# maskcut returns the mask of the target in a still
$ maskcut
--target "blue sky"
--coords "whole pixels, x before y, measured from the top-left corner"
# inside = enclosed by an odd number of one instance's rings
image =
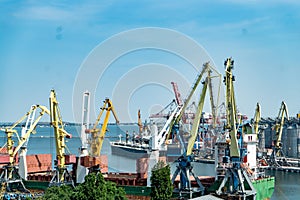
[[[262,116],[276,117],[282,100],[286,101],[291,117],[300,111],[299,96],[298,92],[300,88],[298,78],[300,74],[299,60],[300,36],[300,4],[297,0],[239,1],[235,0],[205,1],[134,1],[113,1],[105,2],[95,1],[35,1],[31,0],[19,1],[0,0],[0,61],[1,71],[0,75],[1,85],[0,121],[15,121],[27,112],[32,104],[48,105],[48,99],[51,89],[55,89],[60,105],[63,121],[74,121],[74,106],[80,108],[81,104],[77,103],[73,106],[74,85],[84,62],[93,51],[110,38],[125,31],[147,27],[154,27],[173,30],[192,39],[204,48],[214,62],[215,66],[222,75],[224,71],[223,62],[228,57],[233,57],[235,64],[234,73],[236,77],[236,99],[239,111],[253,117],[256,102],[260,102],[262,109]],[[142,81],[150,77],[158,76],[168,82],[173,80],[168,71],[175,71],[186,81],[191,84],[196,76],[196,71],[189,63],[174,54],[156,49],[142,49],[137,51],[133,51],[114,60],[101,77],[94,84],[98,86],[93,95],[95,106],[92,111],[92,122],[105,97],[120,97],[113,100],[121,121],[126,122],[136,120],[137,109],[141,109],[144,120],[150,112],[158,110],[169,103],[174,97],[170,85],[163,85],[156,82],[143,84],[133,91],[120,91],[117,95],[113,93],[123,80],[138,79]],[[138,72],[142,67],[153,70],[157,68],[147,67],[149,63],[155,63],[166,67],[166,73],[158,69],[154,74]],[[121,97],[128,97],[127,93],[130,93],[129,99],[124,99],[128,104],[125,110],[119,103]],[[188,89],[178,82],[179,88],[184,99]],[[114,43],[109,50],[119,49],[124,47]],[[128,111],[129,117],[121,114]],[[176,46],[176,40],[169,42]]]

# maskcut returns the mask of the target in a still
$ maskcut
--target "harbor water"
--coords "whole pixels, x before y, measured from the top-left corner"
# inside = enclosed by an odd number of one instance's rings
[[[109,125],[108,127],[109,131],[106,135],[103,146],[101,154],[108,156],[108,167],[109,172],[136,172],[136,160],[131,158],[122,157],[117,155],[111,154],[110,141],[114,141],[119,140],[121,135],[124,140],[125,136],[125,131],[128,130],[131,134],[133,131],[138,132],[138,126],[124,126],[122,127],[114,125]],[[300,199],[300,173],[296,173],[279,171],[267,171],[267,175],[275,176],[275,189],[271,200],[294,199]],[[55,156],[55,143],[53,135],[53,128],[46,126],[44,127],[37,127],[36,134],[31,136],[28,145],[28,155],[33,154],[52,154],[54,160]],[[79,155],[79,149],[81,145],[81,141],[78,133],[80,132],[80,127],[72,126],[66,126],[65,128],[67,132],[72,134],[74,136],[70,139],[66,139],[67,148],[66,152],[72,154]],[[209,165],[207,166],[200,165],[195,165],[194,170],[196,175],[206,175],[206,172],[212,170]],[[0,145],[3,146],[6,142],[6,138],[3,133],[0,138]],[[174,169],[175,168],[175,164],[171,162],[171,168]]]

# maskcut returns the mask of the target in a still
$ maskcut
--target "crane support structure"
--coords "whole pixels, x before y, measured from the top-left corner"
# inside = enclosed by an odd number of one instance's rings
[[[72,178],[67,170],[66,166],[65,153],[66,144],[65,143],[65,137],[72,138],[71,134],[67,133],[64,128],[64,126],[58,105],[58,100],[57,102],[56,94],[54,90],[51,90],[49,99],[50,105],[50,123],[51,125],[54,129],[54,134],[56,146],[56,154],[57,160],[55,164],[56,168],[56,172],[51,181],[50,182],[49,186],[55,186],[64,184],[68,184],[73,185],[73,181]]]
[[[72,136],[64,130],[64,126],[60,112],[58,105],[58,100],[57,102],[55,91],[53,90],[51,90],[50,97],[50,122],[54,129],[54,133],[56,145],[56,152],[58,163],[58,168],[65,168],[65,148],[66,146],[65,141],[65,137],[67,137],[71,138]]]
[[[217,102],[218,104],[218,99],[216,101],[215,97],[216,98],[213,93],[213,85],[212,80],[213,76],[211,75],[212,71],[210,68],[208,71],[208,77],[209,77],[211,78],[207,79],[208,83],[210,98],[210,101],[211,109],[213,120],[213,128],[215,128],[217,123],[217,109],[218,105],[214,102]],[[218,92],[220,89],[221,84],[219,84]],[[218,98],[219,98],[219,93],[217,97]],[[221,79],[220,80],[221,82]]]
[[[284,156],[282,150],[282,145],[281,141],[283,129],[284,124],[285,120],[285,116],[288,121],[289,119],[288,109],[286,104],[283,100],[279,111],[278,116],[276,120],[275,129],[276,134],[275,147],[275,152],[274,152],[277,157],[280,156]]]
[[[191,136],[189,139],[187,149],[185,149],[183,145],[184,151],[184,152],[182,156],[178,158],[178,163],[177,168],[172,177],[172,182],[173,184],[178,174],[180,175],[180,184],[178,188],[179,192],[180,197],[184,191],[188,191],[190,194],[190,198],[192,198],[192,193],[195,192],[199,192],[204,193],[204,188],[198,177],[193,173],[193,167],[192,162],[194,159],[192,152],[193,147],[198,133],[201,116],[203,109],[208,82],[209,77],[207,77],[204,83],[199,102],[197,108],[196,115],[194,119],[192,128],[191,132]],[[195,179],[199,187],[197,188],[192,188],[190,177],[191,174]]]
[[[257,103],[255,111],[253,126],[254,132],[258,137],[259,129],[259,122],[261,119],[261,108],[259,103]]]
[[[82,110],[82,114],[81,131],[81,136],[82,148],[83,154],[87,154],[86,155],[88,154],[86,153],[88,141],[87,137],[86,130],[89,129],[89,125],[90,107],[90,92],[86,91],[83,94]]]
[[[204,74],[208,71],[209,67],[210,67],[208,62],[204,64],[202,69],[200,73],[198,74],[196,79],[192,86],[190,91],[182,106],[181,105],[177,105],[181,107],[180,110],[180,111],[177,115],[175,119],[170,122],[169,127],[172,127],[168,129],[167,136],[166,138],[168,139],[170,136],[170,134],[172,131],[177,133],[180,131],[176,129],[179,129],[179,122],[182,117],[182,116],[190,101],[196,89],[201,81],[202,78]],[[171,130],[174,129],[176,130]]]
[[[90,120],[89,122],[90,106],[90,93],[89,91],[85,91],[84,93],[83,91],[82,106],[82,112],[81,131],[81,150],[80,154],[78,158],[76,173],[76,183],[83,183],[86,175],[88,174],[88,168],[85,168],[87,167],[81,165],[82,161],[83,161],[85,156],[88,156],[88,136],[90,135],[85,132],[89,129]]]
[[[92,129],[86,131],[89,132],[91,134],[90,147],[90,155],[93,156],[100,156],[101,151],[103,142],[104,141],[104,137],[107,130],[108,120],[109,120],[110,112],[112,112],[117,124],[119,123],[119,121],[115,111],[112,103],[110,99],[106,98],[104,102],[104,105],[100,108],[100,112]],[[98,125],[100,121],[102,115],[105,110],[106,112],[106,114],[101,129],[97,128]]]
[[[196,140],[198,133],[200,122],[200,121],[202,114],[204,103],[206,93],[207,89],[207,86],[209,82],[210,77],[207,77],[203,87],[202,92],[200,96],[200,99],[197,108],[197,110],[194,121],[193,120],[193,125],[192,127],[190,139],[189,138],[187,149],[186,156],[190,156],[192,154],[192,150]]]
[[[10,159],[9,161],[10,165],[14,165],[14,158],[16,154],[23,145],[27,140],[35,128],[37,124],[40,120],[44,113],[50,114],[49,110],[44,106],[39,105],[35,105],[31,107],[30,111],[26,113],[26,114],[10,127],[9,128],[5,128],[4,130],[7,136],[7,148]],[[14,129],[17,125],[24,121],[32,112],[33,112],[38,108],[42,109],[41,110],[40,114],[32,124],[26,132],[22,137],[19,137],[17,130]],[[15,133],[18,138],[18,144],[13,150],[13,146],[14,142],[12,139],[12,137]]]
[[[206,77],[210,77],[208,81],[209,81],[208,86],[210,91],[210,95],[211,105],[213,117],[214,127],[216,123],[217,114],[217,110],[220,92],[220,85],[217,89],[218,92],[217,97],[213,96],[213,91],[212,82],[211,82],[213,78],[220,78],[221,74],[211,66],[209,62],[207,62],[203,64],[203,68],[197,76],[189,92],[188,93],[187,97],[184,101],[181,107],[182,107],[180,112],[177,116],[176,119],[171,121],[170,125],[171,129],[169,129],[167,136],[167,138],[169,138],[172,131],[176,133],[178,132],[179,122],[182,118],[183,115],[185,111],[188,106],[191,99],[196,90],[204,75],[206,75]],[[213,72],[217,73],[213,76],[210,74]]]
[[[171,82],[171,83],[173,87],[173,91],[174,91],[177,104],[177,105],[181,105],[179,106],[183,105],[182,98],[181,100],[181,95],[179,91],[178,86],[176,82]]]
[[[244,168],[241,167],[242,159],[241,161],[240,149],[237,138],[237,131],[239,124],[237,117],[237,113],[233,82],[235,77],[232,75],[232,71],[234,62],[231,58],[227,58],[224,64],[225,66],[225,75],[224,80],[226,88],[226,103],[227,123],[225,129],[229,132],[230,140],[229,146],[230,160],[227,161],[231,163],[226,166],[225,175],[218,188],[215,193],[219,195],[224,194],[242,194],[244,200],[248,196],[252,196],[253,199],[255,199],[256,191],[253,185]],[[238,140],[241,141],[243,137],[241,135]],[[248,185],[250,189],[246,189],[246,185]],[[225,187],[230,189],[228,191]]]
[[[28,192],[28,191],[25,187],[22,181],[22,177],[20,176],[19,172],[15,163],[15,157],[18,152],[23,145],[27,142],[29,138],[31,133],[33,133],[33,132],[41,118],[45,113],[50,114],[49,110],[44,106],[40,105],[33,105],[29,111],[22,117],[10,127],[1,130],[5,132],[7,137],[7,149],[9,156],[9,164],[4,167],[4,171],[2,173],[0,177],[1,187],[1,193],[6,190],[7,192],[11,192],[12,190],[10,186],[10,184],[19,184],[18,188],[24,192]],[[32,120],[33,115],[32,115],[38,108],[41,110],[39,115],[35,120],[30,122],[30,126],[28,126],[26,131],[22,133],[21,138],[19,135],[16,129],[15,130],[16,126],[23,122],[27,117],[31,120]],[[12,138],[14,134],[17,136],[18,140],[18,145],[14,148],[13,146],[14,142]],[[24,171],[28,171],[25,168]],[[3,187],[5,184],[6,188]],[[26,168],[26,162],[25,164],[24,168],[25,166]]]
[[[233,86],[234,76],[233,77],[232,72],[234,61],[230,58],[228,58],[225,62],[225,75],[224,80],[226,88],[226,102],[227,110],[226,108],[227,118],[227,122],[226,127],[230,132],[230,158],[234,157],[238,158],[240,157],[240,153],[237,140],[237,128],[238,122],[236,110],[236,105],[234,91],[234,84]]]

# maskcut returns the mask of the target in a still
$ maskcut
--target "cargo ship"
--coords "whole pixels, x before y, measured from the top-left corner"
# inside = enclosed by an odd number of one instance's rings
[[[110,142],[112,155],[113,154],[115,154],[117,155],[126,157],[131,158],[135,158],[148,157],[149,154],[151,150],[151,148],[149,145],[143,144],[136,144],[121,142]]]
[[[150,138],[149,134],[145,134],[133,135],[131,140],[129,140],[129,135],[127,131],[126,133],[126,137],[125,141],[122,141],[121,134],[119,137],[119,141],[112,141],[110,142],[111,150],[112,154],[113,154],[130,158],[135,158],[148,157],[150,152],[152,151],[152,149],[150,143]]]

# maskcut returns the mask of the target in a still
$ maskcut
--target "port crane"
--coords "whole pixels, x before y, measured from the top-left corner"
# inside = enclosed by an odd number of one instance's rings
[[[88,156],[88,137],[87,130],[89,129],[90,103],[90,93],[89,91],[85,91],[83,94],[82,105],[82,112],[81,131],[81,149],[80,154],[78,160],[76,172],[76,183],[83,183],[84,181],[85,176],[88,174],[88,169],[85,167],[81,165],[81,163],[84,159],[85,156]]]
[[[177,104],[177,106],[173,110],[169,116],[168,114],[168,119],[161,130],[159,131],[158,135],[154,140],[152,147],[152,149],[156,150],[159,149],[166,149],[165,144],[169,143],[169,139],[172,133],[172,138],[176,137],[174,135],[179,136],[179,126],[180,120],[181,120],[185,110],[186,110],[193,95],[201,81],[204,75],[210,75],[210,79],[216,78],[220,78],[220,75],[208,62],[203,64],[203,68],[197,76],[189,92],[187,97],[183,103],[184,104]],[[209,90],[212,90],[212,87],[211,80],[208,80],[208,86]],[[181,145],[184,145],[182,140],[181,137],[178,137],[179,141],[180,141]],[[217,100],[212,97],[211,98],[211,103],[216,104],[213,101]],[[213,76],[212,77],[211,73],[213,71],[217,74]],[[218,96],[216,97],[218,100],[219,96],[219,92],[218,91]],[[213,92],[210,92],[210,95],[213,95]],[[212,108],[216,108],[215,104],[214,106],[213,105]],[[214,112],[215,114],[218,112]]]
[[[179,133],[179,122],[192,97],[201,80],[203,77],[203,76],[209,69],[210,68],[209,63],[205,63],[201,71],[196,78],[195,82],[194,82],[188,95],[183,104],[184,105],[178,105],[176,109],[178,110],[177,114],[175,115],[176,117],[172,120],[171,121],[169,125],[170,128],[167,131],[166,137],[167,139],[170,138],[170,133],[178,135]]]
[[[24,143],[20,149],[19,162],[19,168],[18,172],[22,179],[27,180],[28,173],[27,168],[27,161],[26,157],[27,153],[27,147],[29,140],[29,138],[28,137],[25,143],[24,141]],[[35,119],[36,109],[35,110],[34,107],[35,105],[31,106],[31,109],[34,109],[33,112],[29,113],[25,124],[22,128],[21,133],[21,137],[25,137],[27,131],[31,129],[30,128],[32,125]]]
[[[172,178],[172,183],[174,183],[177,176],[180,175],[180,182],[178,190],[180,196],[182,196],[182,193],[188,192],[190,196],[191,199],[192,197],[193,192],[199,192],[204,193],[204,188],[198,177],[193,173],[193,167],[192,163],[194,160],[194,155],[192,154],[192,150],[195,143],[199,128],[201,116],[203,109],[206,92],[209,78],[207,77],[204,83],[200,98],[195,116],[193,123],[192,129],[190,135],[191,135],[188,142],[187,148],[183,147],[184,152],[181,157],[178,158],[178,164],[176,170],[173,175]],[[192,188],[191,183],[190,176],[192,175],[193,176],[197,183],[199,187],[200,188]]]
[[[253,124],[254,134],[255,132],[258,136],[259,132],[259,122],[261,119],[261,107],[259,103],[257,103],[255,111],[254,119]]]
[[[105,134],[107,130],[108,121],[110,116],[110,112],[112,112],[117,124],[119,121],[115,111],[112,103],[110,99],[106,98],[103,102],[104,102],[103,106],[101,107],[95,123],[91,129],[89,129],[89,116],[90,110],[89,112],[90,106],[89,107],[90,99],[90,94],[87,90],[83,95],[82,116],[81,136],[82,140],[82,146],[84,147],[81,151],[81,153],[78,159],[76,175],[76,183],[80,183],[84,182],[84,178],[89,172],[100,171],[101,158],[100,156]],[[99,123],[104,112],[106,112],[104,121],[100,130],[98,127]]]
[[[110,99],[106,98],[104,102],[104,105],[100,108],[100,112],[92,129],[88,129],[87,132],[91,134],[90,143],[90,155],[94,157],[100,156],[101,151],[103,142],[104,141],[104,137],[107,130],[108,120],[109,120],[110,112],[112,112],[117,124],[119,123],[119,121],[115,111],[112,103]],[[105,110],[106,112],[105,117],[101,129],[97,128],[98,125],[101,119],[102,115]]]
[[[173,129],[168,129],[167,136],[167,138],[169,138],[171,133],[178,134],[179,132],[179,122],[182,118],[184,112],[188,106],[191,99],[194,93],[202,79],[205,74],[207,74],[207,77],[211,77],[208,80],[208,87],[210,92],[210,96],[211,108],[213,111],[213,121],[216,122],[217,108],[216,110],[217,106],[219,97],[220,86],[219,88],[217,88],[218,93],[216,98],[215,100],[215,96],[213,96],[213,91],[212,82],[211,82],[213,78],[219,78],[221,81],[220,77],[221,75],[207,62],[206,64],[205,62],[201,71],[197,76],[195,81],[194,81],[186,99],[184,100],[183,105],[179,105],[177,106],[181,107],[180,111],[177,116],[176,114],[176,119],[172,120],[170,126]],[[217,74],[213,76],[212,75],[213,70]]]
[[[175,96],[177,105],[183,105],[182,98],[181,100],[181,95],[179,91],[178,86],[176,82],[171,82]]]
[[[158,113],[152,114],[151,114],[149,118],[151,119],[156,118],[166,118],[168,119],[170,115],[170,113],[175,109],[173,109],[176,104],[175,98],[174,100],[173,98],[172,102],[171,102],[160,111]],[[170,110],[168,111],[166,112],[168,113],[163,113],[167,110]]]
[[[226,167],[225,176],[216,192],[218,195],[235,194],[241,194],[243,199],[246,199],[247,196],[256,196],[256,191],[250,179],[247,174],[246,170],[241,166],[244,153],[240,151],[242,143],[242,137],[240,131],[238,136],[239,121],[237,115],[236,103],[233,82],[235,79],[232,72],[234,66],[234,62],[231,58],[227,58],[224,64],[225,66],[225,72],[224,81],[226,89],[226,106],[227,122],[225,126],[225,131],[229,132],[229,141],[228,145],[229,155],[226,155],[223,159],[227,165]],[[250,189],[246,189],[245,185],[249,185]],[[225,187],[229,189],[224,188],[227,183],[229,187]]]
[[[1,197],[5,191],[9,192],[13,192],[13,185],[17,185],[17,186],[18,190],[24,192],[28,192],[24,185],[22,181],[22,177],[19,173],[18,165],[16,163],[16,156],[21,148],[25,148],[29,138],[31,134],[35,133],[34,131],[38,123],[44,114],[50,114],[50,112],[45,106],[39,105],[33,105],[29,111],[22,117],[10,127],[2,129],[0,130],[5,132],[7,139],[6,144],[9,158],[8,161],[8,165],[5,166],[3,171],[0,177],[1,185]],[[21,138],[19,135],[16,127],[21,124],[26,119],[25,130],[23,127]],[[18,145],[15,147],[13,146],[14,142],[12,138],[16,134],[18,141]],[[40,110],[39,116],[34,120],[36,109]],[[26,159],[25,163],[21,163],[24,169],[21,170],[26,173]],[[22,156],[26,156],[26,154]]]
[[[285,118],[288,122],[289,120],[289,118],[288,109],[286,104],[283,100],[279,111],[278,116],[275,121],[275,127],[274,127],[276,134],[276,139],[274,140],[274,144],[273,151],[271,155],[271,159],[270,161],[272,165],[280,166],[280,164],[278,162],[278,160],[284,160],[285,156],[282,150],[282,141],[281,143],[283,128],[285,122]]]
[[[258,151],[262,152],[264,148],[264,144],[262,144],[263,142],[261,138],[262,138],[262,134],[264,134],[259,130],[261,130],[260,127],[259,123],[261,119],[261,107],[259,103],[257,103],[255,111],[255,114],[253,120],[253,130],[256,135],[256,139],[258,140],[258,145],[257,147]],[[267,127],[265,125],[263,129]]]
[[[65,138],[70,138],[73,136],[66,131],[65,132],[64,126],[60,112],[57,99],[56,94],[54,90],[51,90],[49,99],[50,107],[50,124],[54,129],[54,135],[56,146],[56,155],[57,159],[55,162],[55,166],[56,168],[55,173],[51,180],[49,184],[49,186],[56,186],[65,184],[74,186],[73,180],[70,174],[67,169],[67,164],[66,159],[67,155],[65,153],[66,146],[65,142]]]

